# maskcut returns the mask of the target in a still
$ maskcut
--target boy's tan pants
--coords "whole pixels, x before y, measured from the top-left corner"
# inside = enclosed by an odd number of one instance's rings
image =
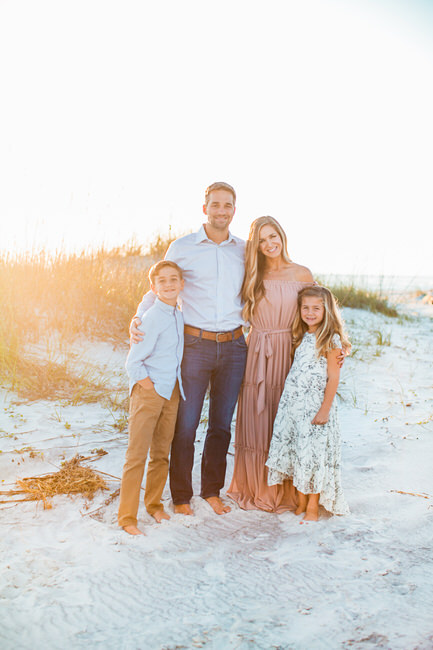
[[[118,524],[123,527],[132,524],[137,525],[137,515],[140,498],[140,491],[147,455],[150,448],[144,500],[147,511],[151,514],[162,509],[161,498],[168,474],[170,446],[173,438],[179,400],[179,388],[177,382],[169,401],[159,395],[154,388],[146,389],[137,383],[133,388],[130,399],[129,420],[129,439],[121,485]]]

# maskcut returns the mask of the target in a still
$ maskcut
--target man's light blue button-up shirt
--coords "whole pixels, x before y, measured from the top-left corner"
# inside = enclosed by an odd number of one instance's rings
[[[182,313],[179,308],[166,304],[157,298],[155,302],[142,317],[142,321],[139,329],[144,335],[143,340],[131,346],[126,362],[126,367],[129,378],[129,393],[138,381],[149,377],[154,384],[156,392],[166,399],[170,399],[177,379],[179,382],[179,386],[182,398],[185,399],[181,377],[181,363],[183,354],[184,334],[184,323]]]
[[[198,232],[187,235],[172,242],[164,259],[176,262],[182,270],[185,281],[184,288],[180,295],[185,324],[209,331],[230,331],[243,324],[242,313],[241,289],[244,273],[245,242],[229,233],[228,239],[218,244],[208,238],[203,225]],[[143,314],[152,302],[153,298],[150,291],[138,307],[136,315],[141,319]]]

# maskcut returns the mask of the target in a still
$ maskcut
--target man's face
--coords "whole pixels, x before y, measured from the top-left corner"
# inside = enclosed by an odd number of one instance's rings
[[[208,224],[213,228],[220,231],[227,230],[233,218],[235,211],[234,198],[230,191],[224,190],[213,190],[208,197],[208,203],[203,206],[203,213],[207,216]]]

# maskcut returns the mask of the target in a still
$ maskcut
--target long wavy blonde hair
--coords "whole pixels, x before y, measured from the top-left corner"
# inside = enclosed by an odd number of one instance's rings
[[[281,238],[282,242],[282,257],[285,262],[290,263],[291,261],[287,251],[287,238],[283,229],[276,219],[270,216],[263,216],[254,220],[251,225],[248,239],[246,243],[245,260],[245,273],[241,291],[242,299],[245,303],[242,314],[245,321],[249,321],[258,303],[263,297],[265,292],[263,282],[266,263],[266,259],[259,249],[260,232],[262,227],[266,225],[272,226]]]
[[[293,353],[300,344],[305,333],[308,329],[308,325],[301,320],[301,310],[302,302],[304,297],[316,297],[322,300],[324,307],[324,316],[316,331],[316,341],[317,357],[326,356],[329,351],[335,347],[332,342],[333,337],[335,334],[339,335],[341,342],[343,348],[350,349],[350,343],[346,333],[343,320],[335,298],[329,289],[321,286],[313,286],[301,290],[298,295],[298,306],[292,328],[293,342]]]

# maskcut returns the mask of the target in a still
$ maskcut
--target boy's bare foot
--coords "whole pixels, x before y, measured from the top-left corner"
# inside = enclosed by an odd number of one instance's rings
[[[216,496],[215,496],[204,499],[209,503],[209,504],[212,508],[216,514],[220,515],[225,514],[231,511],[231,507],[227,505],[224,505],[220,498]]]
[[[194,513],[189,504],[180,504],[178,505],[174,505],[174,510],[175,514],[194,515]]]
[[[169,520],[170,516],[166,513],[164,509],[160,509],[162,510],[158,510],[153,513],[152,512],[152,516],[156,521],[157,523],[161,523],[162,520]]]
[[[131,525],[124,526],[123,529],[126,532],[131,535],[145,535],[145,533],[138,529],[136,525],[131,524]]]
[[[318,511],[311,511],[307,510],[305,516],[304,515],[303,521],[318,521]]]

